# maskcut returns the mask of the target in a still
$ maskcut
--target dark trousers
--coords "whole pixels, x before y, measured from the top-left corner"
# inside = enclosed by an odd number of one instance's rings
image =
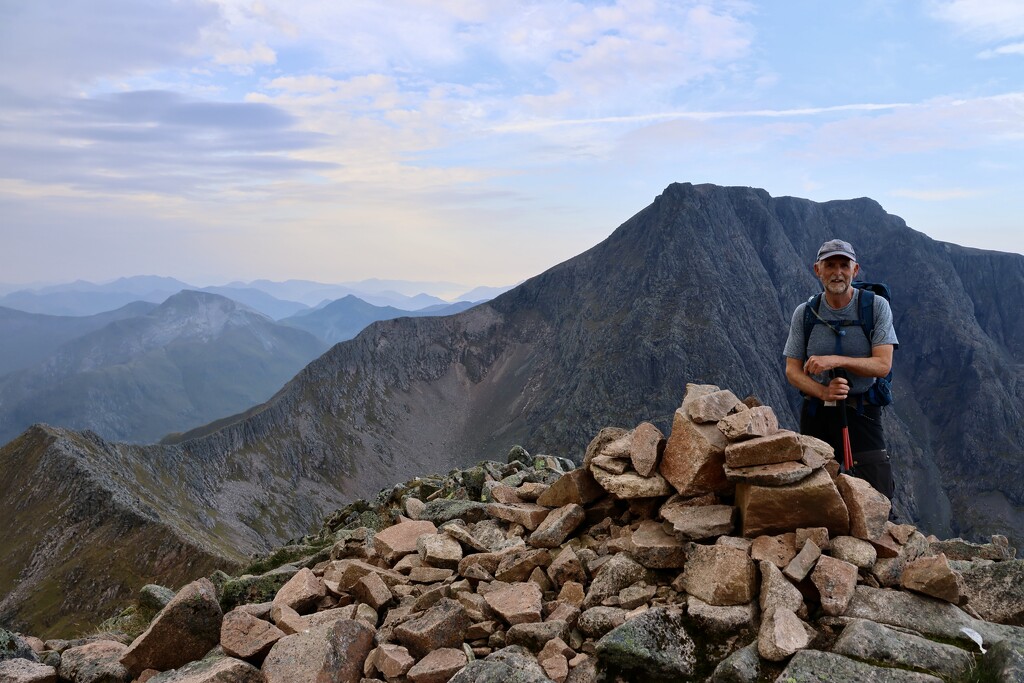
[[[860,410],[854,400],[844,406],[826,407],[819,401],[804,399],[801,412],[800,433],[818,438],[832,445],[837,460],[842,464],[843,450],[841,412],[845,408],[854,463],[852,475],[866,480],[877,490],[891,499],[895,490],[889,456],[885,448],[881,411],[882,407],[863,403]]]

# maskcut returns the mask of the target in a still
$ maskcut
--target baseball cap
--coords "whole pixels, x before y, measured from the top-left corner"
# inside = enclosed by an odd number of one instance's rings
[[[831,257],[839,255],[845,256],[854,261],[858,260],[851,244],[842,240],[836,239],[832,239],[823,243],[819,249],[817,254],[816,263]]]

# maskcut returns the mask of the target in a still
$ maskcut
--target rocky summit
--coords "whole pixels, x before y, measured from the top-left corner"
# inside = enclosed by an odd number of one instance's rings
[[[412,480],[335,512],[317,533],[278,549],[234,577],[218,571],[172,592],[152,585],[102,632],[68,642],[0,631],[0,682],[297,683],[387,681],[391,683],[572,683],[643,681],[781,682],[800,681],[1024,681],[1024,566],[1003,536],[982,544],[924,536],[915,526],[889,522],[890,501],[860,480],[841,472],[827,444],[780,429],[771,408],[714,386],[690,384],[667,437],[646,421],[632,429],[604,428],[593,438],[578,469],[564,459],[512,449],[505,463],[486,461],[466,470]]]

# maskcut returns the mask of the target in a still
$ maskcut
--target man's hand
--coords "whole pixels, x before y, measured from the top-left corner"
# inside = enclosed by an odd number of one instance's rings
[[[845,401],[849,394],[849,384],[847,379],[838,377],[831,380],[829,384],[825,386],[822,398],[823,401],[834,401],[838,402]]]
[[[812,356],[808,358],[804,365],[804,371],[810,375],[816,375],[825,373],[840,366],[843,357],[830,354],[825,356]]]

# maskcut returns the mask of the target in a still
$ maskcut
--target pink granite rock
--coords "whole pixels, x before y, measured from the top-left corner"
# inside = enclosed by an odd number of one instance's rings
[[[219,642],[221,624],[223,616],[213,584],[206,577],[184,586],[153,620],[145,632],[136,638],[121,658],[121,662],[134,677],[146,669],[166,670],[179,667],[187,663],[201,658]]]
[[[484,597],[491,609],[510,625],[526,623],[540,622],[542,609],[542,593],[539,587],[531,582],[513,584],[488,593]]]
[[[810,578],[818,590],[822,609],[828,616],[841,616],[846,610],[855,593],[858,577],[857,567],[847,562],[823,554],[818,560]]]
[[[798,528],[821,526],[827,527],[832,535],[846,535],[849,530],[849,515],[845,504],[835,484],[825,470],[816,470],[813,474],[797,483],[778,487],[769,487],[746,484],[738,484],[736,488],[736,503],[739,508],[743,535],[752,538],[760,535],[793,531]]]
[[[314,609],[318,601],[326,595],[326,589],[322,581],[309,568],[302,568],[278,591],[274,598],[273,603],[284,604],[301,614],[306,613]]]
[[[773,410],[770,406],[758,406],[750,409],[736,412],[721,419],[717,425],[729,441],[737,441],[766,436],[773,434],[779,429],[778,419]]]
[[[721,606],[739,605],[751,602],[757,594],[757,570],[746,552],[726,545],[707,546],[690,543],[688,555],[682,579],[682,584],[686,592],[697,597],[710,605]]]
[[[740,468],[775,464],[779,463],[800,461],[804,454],[804,447],[800,439],[800,435],[792,431],[784,430],[769,435],[732,443],[725,448],[725,464],[731,468]]]
[[[659,429],[649,422],[643,422],[633,430],[630,449],[630,460],[635,471],[643,477],[651,476],[656,470],[661,450],[664,444],[664,436]]]
[[[850,519],[850,535],[868,541],[881,537],[886,530],[886,525],[891,508],[889,499],[874,489],[867,481],[841,473],[836,480],[838,488],[849,511]]]
[[[283,638],[286,634],[269,622],[257,618],[242,610],[235,609],[224,616],[221,628],[220,643],[226,654],[240,659],[261,661],[277,641]]]
[[[632,535],[633,555],[638,562],[645,567],[652,569],[661,569],[680,568],[684,566],[686,560],[685,545],[673,534],[668,533],[663,529],[662,524],[651,520],[642,521],[639,527]]]
[[[359,683],[363,672],[363,663],[373,648],[374,629],[361,621],[353,620],[342,620],[329,625],[319,626],[281,639],[271,649],[262,665],[262,671],[267,683],[320,683],[327,680],[336,683]]]
[[[902,572],[901,583],[902,587],[920,593],[957,605],[961,604],[961,600],[965,593],[966,589],[962,576],[951,568],[945,555],[940,553],[938,556],[922,557],[908,563]]]
[[[563,475],[542,494],[537,498],[537,504],[547,507],[560,507],[570,504],[587,505],[605,495],[604,489],[597,484],[589,470],[582,467]]]
[[[399,559],[405,555],[417,552],[417,541],[420,536],[437,534],[437,527],[430,521],[403,521],[380,531],[374,536],[373,546],[378,555],[390,564],[394,564]]]
[[[573,533],[585,519],[584,509],[578,504],[572,503],[551,511],[544,520],[530,536],[528,540],[529,544],[536,547],[553,548],[561,546],[569,535]]]
[[[431,652],[409,669],[406,675],[411,683],[445,683],[467,664],[467,656],[461,648],[440,648]]]
[[[730,491],[733,486],[726,478],[724,471],[726,439],[716,425],[699,425],[692,422],[681,407],[675,413],[671,434],[666,443],[659,467],[660,474],[683,496],[694,496],[710,493]]]

